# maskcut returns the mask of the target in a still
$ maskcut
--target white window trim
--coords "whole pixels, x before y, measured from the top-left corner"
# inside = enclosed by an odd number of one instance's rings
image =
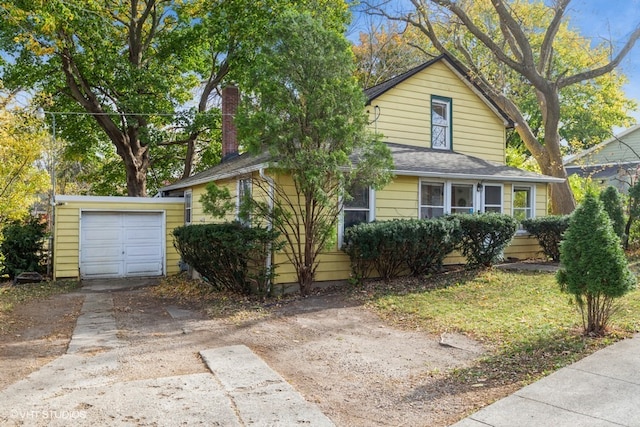
[[[536,201],[536,185],[530,184],[512,184],[511,193],[511,213],[512,217],[515,217],[515,195],[516,189],[524,188],[528,188],[530,191],[529,195],[530,199],[531,207],[531,216],[527,218],[536,218],[536,211],[535,207]],[[516,232],[516,235],[524,235],[529,233],[524,229],[520,223]]]
[[[500,183],[483,183],[482,191],[479,192],[481,196],[479,205],[481,208],[481,212],[486,212],[486,208],[485,204],[486,198],[485,192],[487,186],[496,187],[500,187],[500,211],[501,215],[504,211],[504,184]],[[496,207],[498,205],[491,205],[492,207]]]
[[[340,214],[338,220],[338,249],[340,249],[344,242],[344,213],[345,209],[343,197],[340,197],[339,203],[340,207]],[[373,188],[369,187],[369,200],[368,215],[367,222],[371,222],[375,221],[375,196],[376,192]]]
[[[184,218],[185,225],[188,225],[193,223],[193,193],[191,189],[184,191],[184,212],[185,220]],[[187,212],[189,212],[189,221],[187,221]]]
[[[454,181],[442,180],[420,179],[418,185],[418,213],[417,218],[421,218],[422,207],[431,206],[433,205],[424,205],[422,201],[422,184],[443,184],[444,197],[443,198],[443,215],[449,215],[452,211],[452,187],[456,185],[472,186],[472,197],[471,201],[473,205],[468,207],[473,209],[473,213],[478,212],[479,206],[477,194],[478,194],[478,187],[476,182],[470,181],[460,181],[456,180]]]

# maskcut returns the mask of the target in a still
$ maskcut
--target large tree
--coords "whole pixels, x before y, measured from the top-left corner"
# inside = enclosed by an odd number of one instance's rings
[[[548,6],[541,3],[533,4],[525,0],[503,1],[410,0],[413,8],[410,13],[392,13],[385,4],[367,2],[371,10],[392,19],[403,21],[423,32],[437,51],[451,55],[459,64],[510,117],[516,125],[515,129],[523,143],[536,160],[542,172],[555,177],[567,178],[562,162],[562,141],[560,128],[574,126],[570,120],[563,121],[562,106],[572,95],[581,100],[584,106],[583,113],[598,114],[591,102],[597,98],[598,88],[597,79],[614,70],[633,47],[640,34],[639,25],[617,51],[604,44],[593,48],[582,39],[574,39],[570,44],[560,45],[560,34],[569,34],[566,11],[571,0],[559,0]],[[574,209],[575,203],[568,182],[551,185],[551,206],[554,213],[569,213]],[[532,111],[526,111],[518,105],[513,96],[516,91],[526,91]],[[589,61],[566,61],[576,52],[588,52]],[[576,87],[594,87],[584,92],[589,96],[577,95]],[[518,77],[521,81],[514,83],[513,77],[506,78],[507,74]],[[573,130],[576,134],[582,129],[578,126]]]
[[[397,22],[391,21],[387,22],[370,23],[365,31],[360,31],[358,41],[352,48],[356,59],[356,75],[363,88],[369,88],[394,77],[438,55],[421,50],[422,40],[421,33],[410,27],[402,30]]]
[[[388,149],[381,141],[367,131],[364,96],[353,75],[354,63],[350,45],[343,35],[344,28],[329,24],[320,18],[291,10],[285,13],[272,25],[268,42],[258,55],[244,82],[253,91],[244,97],[244,103],[236,118],[240,139],[252,152],[259,153],[269,150],[274,159],[269,169],[278,179],[254,180],[256,184],[263,187],[267,200],[263,203],[257,202],[255,207],[287,241],[285,252],[295,267],[301,292],[306,295],[311,289],[321,252],[334,237],[340,210],[339,197],[350,197],[344,191],[355,184],[361,187],[382,185],[387,182],[392,164]]]
[[[338,1],[293,0],[289,1],[268,0],[257,2],[250,0],[123,0],[90,1],[80,0],[11,0],[0,4],[0,42],[5,58],[10,57],[3,67],[5,80],[9,86],[43,91],[50,95],[46,108],[56,114],[61,136],[75,147],[74,151],[94,156],[98,145],[106,139],[112,144],[124,167],[127,193],[132,196],[146,196],[148,177],[153,177],[158,186],[168,179],[189,175],[197,167],[196,160],[216,162],[219,151],[218,133],[219,113],[215,96],[221,83],[233,69],[241,69],[251,64],[251,57],[268,30],[269,24],[288,3],[312,8],[337,16],[345,11],[332,6]]]

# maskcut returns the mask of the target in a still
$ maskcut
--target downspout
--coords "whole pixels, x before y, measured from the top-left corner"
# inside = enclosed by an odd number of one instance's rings
[[[268,202],[269,206],[269,215],[267,219],[267,229],[272,230],[273,226],[273,222],[272,217],[274,206],[275,184],[273,179],[265,174],[265,168],[261,167],[259,170],[259,174],[261,178],[267,182],[269,186],[268,196],[269,200]],[[272,248],[271,244],[269,244],[267,256],[266,261],[266,267],[268,272],[271,273],[272,265]],[[267,286],[267,294],[269,294],[271,290],[271,279],[269,279]]]

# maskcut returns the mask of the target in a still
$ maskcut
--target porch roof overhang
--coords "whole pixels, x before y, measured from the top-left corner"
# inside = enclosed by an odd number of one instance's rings
[[[388,144],[394,161],[394,168],[393,172],[397,175],[426,177],[431,178],[463,179],[467,180],[513,182],[562,183],[564,179],[540,174],[515,168],[502,164],[447,150],[442,150],[391,143]]]

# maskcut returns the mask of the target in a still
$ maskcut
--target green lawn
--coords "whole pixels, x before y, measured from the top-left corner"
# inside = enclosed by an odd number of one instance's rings
[[[439,284],[437,275],[431,288],[415,292],[379,292],[371,301],[382,316],[411,327],[417,327],[434,333],[459,332],[466,334],[485,344],[489,351],[487,357],[470,369],[458,371],[456,375],[473,382],[481,377],[495,380],[500,383],[519,381],[528,382],[581,358],[597,349],[605,346],[640,329],[640,291],[636,290],[620,299],[619,310],[612,320],[610,336],[598,339],[583,337],[581,333],[581,318],[569,295],[561,293],[552,273],[509,272],[493,269],[473,274],[460,275],[457,280]]]

